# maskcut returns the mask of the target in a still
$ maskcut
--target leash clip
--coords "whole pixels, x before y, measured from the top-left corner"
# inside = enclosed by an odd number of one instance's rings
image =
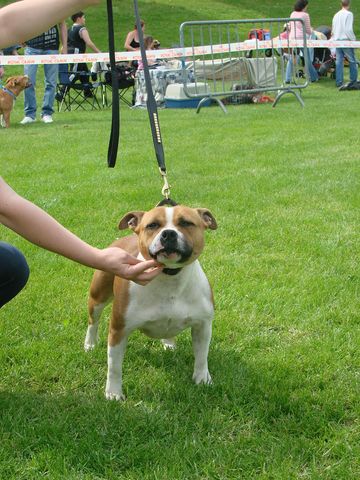
[[[164,184],[162,190],[162,195],[167,199],[169,199],[170,193],[170,186],[167,179],[167,175],[166,171],[165,171],[160,168],[159,169],[160,173],[163,178]]]

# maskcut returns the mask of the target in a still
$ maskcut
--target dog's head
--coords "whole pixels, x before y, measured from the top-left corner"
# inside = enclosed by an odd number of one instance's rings
[[[26,88],[30,87],[31,83],[28,76],[27,75],[24,75],[20,76],[13,76],[8,78],[5,84],[5,87],[12,92],[17,95]]]
[[[174,207],[157,207],[147,212],[140,211],[130,212],[123,217],[119,224],[119,230],[130,228],[138,235],[138,239],[140,252],[145,259],[153,258],[168,268],[178,268],[193,262],[202,252],[204,245],[204,233],[205,229],[209,228],[214,230],[218,227],[215,219],[209,210],[200,208],[195,209],[179,205]]]

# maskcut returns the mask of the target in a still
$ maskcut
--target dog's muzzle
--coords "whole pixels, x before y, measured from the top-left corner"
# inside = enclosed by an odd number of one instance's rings
[[[169,230],[163,230],[161,233],[160,238],[160,242],[161,244],[164,248],[166,252],[171,252],[176,250],[178,241],[178,235],[176,231],[168,229]]]
[[[150,252],[151,256],[161,262],[165,260],[172,262],[178,263],[182,263],[186,261],[191,257],[192,253],[192,249],[183,238],[181,238],[176,230],[170,229],[165,229],[160,233],[158,238],[153,246],[153,251],[150,247]]]

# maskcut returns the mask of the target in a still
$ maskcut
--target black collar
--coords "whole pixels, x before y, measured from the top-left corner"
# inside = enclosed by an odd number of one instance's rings
[[[181,268],[172,269],[170,268],[164,268],[163,271],[166,275],[170,275],[171,276],[176,275],[183,269]]]

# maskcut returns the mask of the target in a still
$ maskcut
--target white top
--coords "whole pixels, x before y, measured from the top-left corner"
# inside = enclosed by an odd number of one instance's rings
[[[353,31],[353,13],[345,9],[343,9],[336,13],[333,19],[332,26],[332,40],[357,40]]]

